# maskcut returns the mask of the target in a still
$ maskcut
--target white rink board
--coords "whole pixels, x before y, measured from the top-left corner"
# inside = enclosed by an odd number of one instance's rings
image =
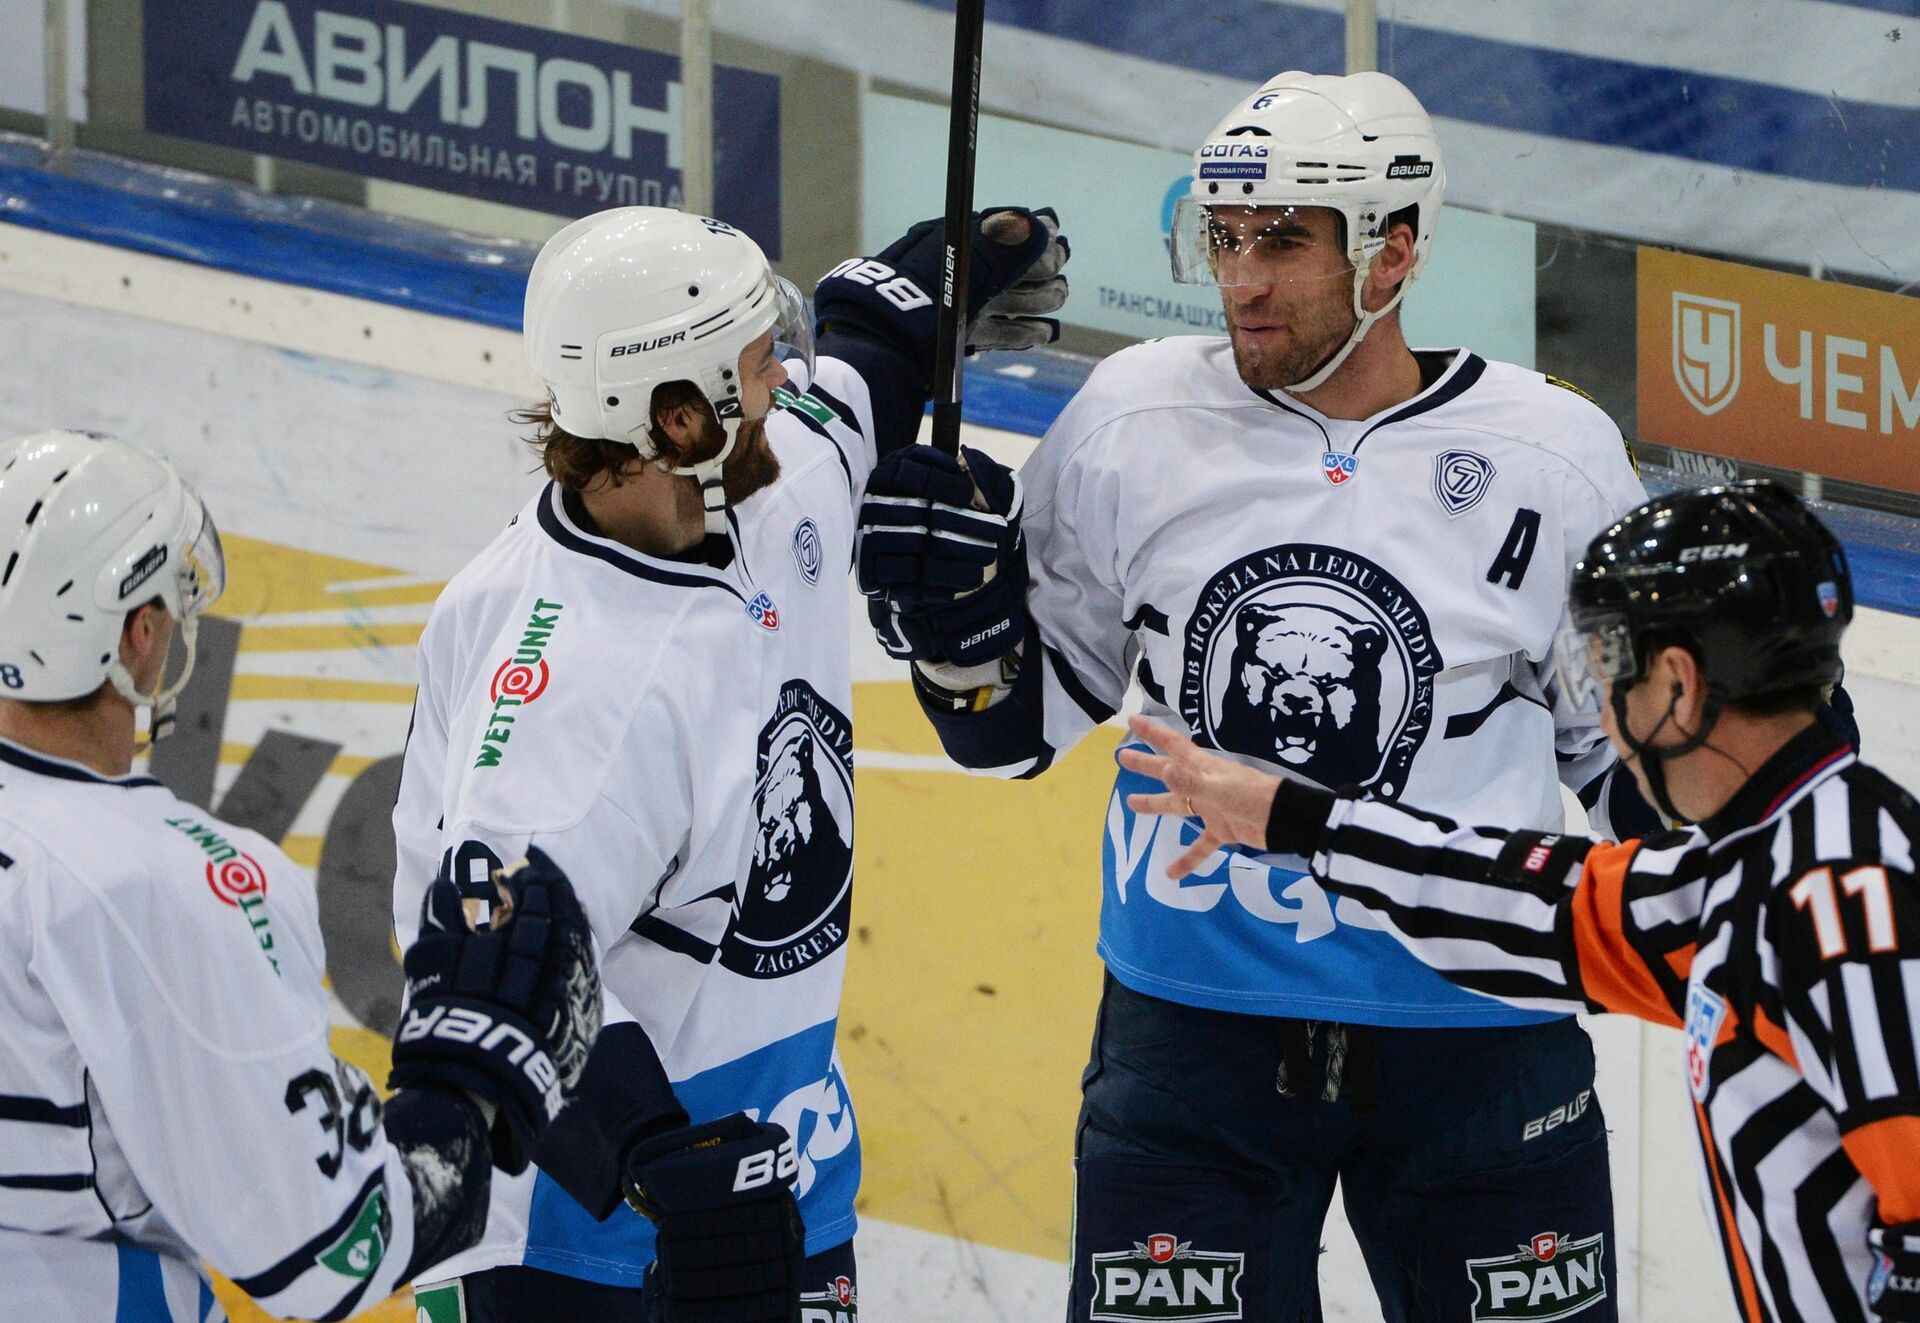
[[[170,453],[209,499],[226,531],[332,555],[403,567],[419,581],[437,581],[456,570],[538,484],[503,412],[519,401],[516,337],[0,226],[0,437],[53,426],[97,428],[136,438]],[[1595,1025],[1602,1066],[1600,1095],[1613,1131],[1625,1318],[1733,1318],[1716,1251],[1698,1204],[1676,1033],[1622,1022]],[[1060,1317],[1065,1265],[869,1218],[860,1237],[865,1314],[881,1321],[1055,1320]],[[1920,622],[1868,610],[1849,637],[1850,686],[1871,739],[1871,759],[1901,781],[1920,782]],[[1336,1207],[1322,1270],[1330,1320],[1379,1319],[1356,1250]],[[408,685],[412,648],[375,649],[352,660],[355,676]],[[858,679],[898,679],[861,628],[855,639]],[[1032,440],[972,428],[968,439],[1017,462]],[[337,354],[363,343],[377,367],[295,352],[302,339]],[[271,337],[283,347],[145,319],[147,314]],[[459,354],[433,357],[440,330],[470,341]],[[404,374],[412,365],[441,379]]]

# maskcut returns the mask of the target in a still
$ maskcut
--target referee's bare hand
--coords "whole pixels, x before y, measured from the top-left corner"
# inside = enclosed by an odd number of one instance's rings
[[[1129,794],[1127,805],[1137,813],[1198,818],[1203,829],[1199,838],[1168,866],[1168,876],[1175,881],[1187,876],[1225,844],[1242,844],[1264,849],[1266,829],[1278,778],[1202,749],[1185,733],[1138,715],[1129,718],[1129,730],[1157,752],[1123,748],[1117,755],[1123,767],[1163,782],[1166,792]]]

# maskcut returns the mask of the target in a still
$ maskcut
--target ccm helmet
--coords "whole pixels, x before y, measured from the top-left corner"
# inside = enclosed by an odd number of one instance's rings
[[[1575,706],[1596,711],[1608,686],[1622,738],[1640,755],[1658,799],[1667,800],[1661,763],[1703,745],[1726,703],[1804,687],[1833,685],[1843,676],[1839,642],[1853,615],[1854,599],[1845,553],[1835,537],[1794,494],[1771,480],[1678,492],[1646,502],[1597,536],[1571,574],[1568,623],[1558,643],[1558,668],[1564,691]],[[1656,750],[1626,729],[1625,694],[1641,677],[1651,648],[1675,642],[1697,655],[1708,687],[1701,728],[1679,746]],[[1670,802],[1658,806],[1678,818]]]
[[[202,504],[165,459],[127,442],[93,433],[50,430],[0,445],[0,698],[54,702],[87,696],[108,680],[132,705],[151,709],[150,736],[162,739],[171,726],[175,701],[192,673],[198,617],[225,588],[225,564],[219,534]],[[119,657],[123,622],[130,611],[156,598],[175,619],[185,651],[185,666],[171,685],[141,694]]]
[[[1334,211],[1342,218],[1348,258],[1353,266],[1353,305],[1357,323],[1347,342],[1319,369],[1286,389],[1304,392],[1317,388],[1335,372],[1376,321],[1394,308],[1426,265],[1445,188],[1445,171],[1430,119],[1413,93],[1391,76],[1373,71],[1335,77],[1290,71],[1274,77],[1220,121],[1197,151],[1189,194],[1176,203],[1170,247],[1175,279],[1188,284],[1220,284],[1223,273],[1216,242],[1225,231],[1217,220],[1234,209],[1317,208]],[[1384,308],[1369,313],[1363,306],[1363,289],[1371,262],[1385,246],[1390,216],[1408,207],[1416,207],[1413,268]]]
[[[725,222],[664,208],[630,207],[603,211],[568,224],[543,246],[530,275],[524,307],[524,337],[531,364],[548,389],[554,421],[574,436],[632,444],[644,460],[659,458],[651,435],[653,390],[668,381],[690,380],[704,392],[726,433],[726,443],[712,459],[665,469],[701,482],[708,533],[726,531],[721,471],[744,421],[738,361],[743,348],[771,330],[777,357],[812,363],[812,323],[807,301],[789,281],[776,275],[756,242]]]

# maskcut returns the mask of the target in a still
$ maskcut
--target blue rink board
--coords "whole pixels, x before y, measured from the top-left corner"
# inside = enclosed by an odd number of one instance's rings
[[[18,135],[0,134],[0,221],[245,274],[517,331],[526,281],[537,246],[520,241],[480,238],[331,202],[266,194],[235,183],[88,152],[72,152],[60,171],[47,168],[45,144]],[[984,354],[970,361],[963,391],[966,419],[986,427],[1032,435],[1043,434],[1085,378],[1093,359],[1042,350],[1025,354]],[[1820,511],[1847,546],[1859,600],[1865,606],[1920,616],[1920,525],[1899,517],[1823,503]],[[1655,493],[1688,484],[1678,473],[1650,467],[1644,476]]]

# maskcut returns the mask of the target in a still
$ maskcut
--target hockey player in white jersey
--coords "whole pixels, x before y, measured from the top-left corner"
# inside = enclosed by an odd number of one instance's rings
[[[166,461],[118,439],[52,431],[0,446],[0,1319],[37,1323],[207,1323],[224,1317],[200,1268],[210,1262],[277,1317],[338,1319],[381,1300],[422,1266],[476,1241],[484,1225],[491,1155],[520,1166],[583,1068],[599,1015],[598,985],[586,925],[565,878],[537,858],[501,884],[514,916],[488,935],[467,930],[452,885],[436,888],[425,934],[405,957],[411,1009],[393,1050],[395,1095],[383,1106],[366,1074],[331,1055],[317,902],[310,879],[266,838],[216,820],[148,777],[132,774],[138,708],[161,735],[191,668],[196,619],[223,589],[225,566],[214,522]],[[184,645],[185,668],[161,687],[174,637]]]
[[[1179,279],[1219,286],[1230,337],[1164,339],[1103,361],[1046,435],[1018,482],[984,455],[968,453],[970,475],[918,453],[877,468],[863,509],[859,571],[883,645],[914,662],[913,682],[950,755],[972,769],[1031,777],[1116,711],[1135,682],[1146,712],[1243,761],[1481,819],[1557,827],[1563,782],[1578,791],[1604,827],[1615,808],[1649,816],[1595,724],[1555,693],[1549,651],[1564,612],[1565,574],[1592,534],[1644,497],[1619,431],[1587,397],[1547,376],[1459,349],[1410,350],[1397,311],[1432,246],[1446,176],[1429,117],[1406,87],[1377,72],[1341,78],[1283,73],[1236,107],[1203,143],[1170,242]],[[1223,1302],[1216,1318],[1317,1319],[1320,1231],[1337,1179],[1388,1320],[1508,1318],[1475,1304],[1468,1265],[1550,1232],[1604,1245],[1605,1272],[1558,1307],[1585,1322],[1616,1317],[1606,1145],[1587,1038],[1572,1019],[1524,1012],[1450,986],[1308,877],[1303,860],[1224,853],[1178,883],[1166,871],[1195,828],[1130,811],[1143,778],[1120,770],[1106,819],[1100,948],[1108,974],[1078,1128],[1072,1319],[1171,1318],[1156,1290]],[[1549,1130],[1528,1123],[1571,1106],[1580,1120]],[[972,535],[967,545],[927,537],[940,524]]]
[[[394,916],[403,933],[425,876],[483,876],[494,860],[538,844],[580,881],[582,904],[606,952],[607,1023],[578,1094],[536,1155],[537,1171],[495,1183],[492,1218],[483,1244],[434,1268],[417,1296],[429,1318],[473,1323],[661,1319],[682,1323],[853,1319],[858,1309],[852,1242],[859,1163],[858,1130],[833,1045],[852,901],[853,759],[847,592],[857,502],[874,461],[917,437],[934,354],[939,225],[924,223],[878,257],[842,263],[818,287],[819,353],[807,304],[746,235],[719,221],[646,207],[585,217],[544,247],[527,287],[526,346],[551,400],[530,414],[550,482],[437,601],[419,650],[420,688],[395,817],[399,854]],[[1033,345],[1058,333],[1040,314],[1064,301],[1063,245],[1049,215],[1008,209],[976,244],[973,344]]]

